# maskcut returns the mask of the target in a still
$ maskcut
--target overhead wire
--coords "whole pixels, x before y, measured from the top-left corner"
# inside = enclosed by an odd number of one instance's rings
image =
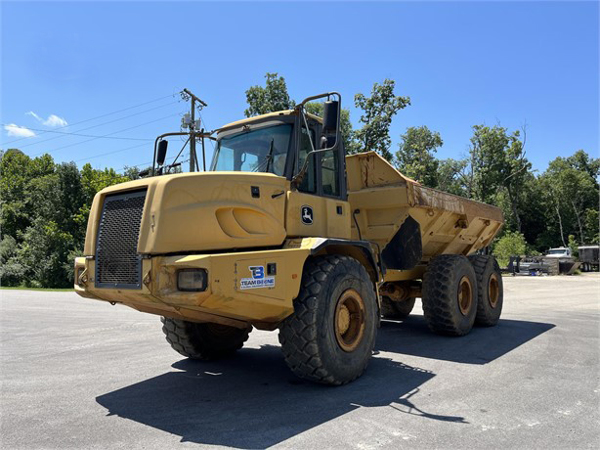
[[[50,154],[69,148],[89,142],[102,138],[116,134],[146,125],[160,121],[173,116],[179,115],[179,113],[175,113],[150,121],[120,130],[101,136],[98,136],[93,138],[78,142],[49,151],[45,151],[41,153],[34,155],[34,157],[40,156],[41,154],[50,153]]]
[[[89,157],[76,160],[72,161],[75,162],[80,162],[98,158],[104,156],[106,156],[118,153],[148,145],[147,143],[143,143],[137,145],[113,151],[100,154],[93,155]]]
[[[104,177],[98,178],[93,180],[93,182],[101,182],[106,181],[123,178],[128,178],[128,174],[117,174],[113,175],[110,175],[106,177]],[[136,168],[141,166],[148,165],[152,164],[151,160],[150,162],[141,163],[130,166],[125,166],[131,168]],[[180,164],[185,164],[183,163],[189,162],[189,158],[181,161]],[[122,182],[129,181],[133,181],[130,179],[126,180]],[[168,158],[172,160],[175,159],[173,158],[175,157]],[[99,169],[94,169],[97,170]]]
[[[133,109],[171,97],[175,97],[176,93],[164,96],[145,102],[132,106],[114,111],[104,114],[87,119],[74,123],[59,127],[56,129],[60,129],[85,123],[105,117],[129,110]],[[5,145],[16,142],[26,139],[30,139],[30,137],[25,137],[5,142],[0,145]],[[44,132],[40,134],[44,134],[48,131],[44,131]]]
[[[75,132],[79,132],[84,131],[123,120],[132,117],[139,115],[178,103],[180,101],[176,101],[162,105],[139,112],[125,116],[109,121],[99,124],[77,130]],[[20,146],[20,149],[34,145],[58,139],[66,136],[56,136],[46,139],[39,141],[34,142]],[[49,132],[55,132],[57,131],[51,130],[46,131]],[[44,132],[40,134],[45,134]],[[30,129],[34,130],[33,128]]]
[[[105,138],[110,139],[133,140],[139,140],[150,141],[153,139],[143,138],[119,137],[110,136],[102,135],[103,136],[94,135],[82,134],[70,132],[64,132],[52,130],[47,131],[53,133],[57,133],[62,135],[75,136],[84,137]],[[34,131],[44,131],[39,129],[33,128],[27,128]],[[0,125],[7,125],[5,124],[0,122]]]

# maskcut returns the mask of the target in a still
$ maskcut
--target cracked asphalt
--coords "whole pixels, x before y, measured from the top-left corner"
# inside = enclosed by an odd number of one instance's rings
[[[476,328],[465,338],[446,338],[429,333],[418,301],[413,315],[404,322],[382,322],[376,347],[377,351],[364,375],[353,383],[339,388],[314,385],[297,379],[286,369],[275,333],[254,330],[246,346],[231,359],[207,363],[189,361],[174,353],[163,338],[159,318],[119,306],[84,299],[71,292],[0,291],[0,447],[4,449],[141,449],[219,446],[241,448],[357,449],[384,448],[434,448],[487,449],[492,448],[595,449],[600,446],[600,277],[597,273],[578,276],[504,278],[505,304],[501,322],[496,328]]]

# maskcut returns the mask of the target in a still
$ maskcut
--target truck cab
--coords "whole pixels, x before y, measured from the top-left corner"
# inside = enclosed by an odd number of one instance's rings
[[[570,248],[566,247],[560,247],[556,248],[553,248],[549,249],[545,256],[545,257],[550,258],[571,258],[572,254]]]

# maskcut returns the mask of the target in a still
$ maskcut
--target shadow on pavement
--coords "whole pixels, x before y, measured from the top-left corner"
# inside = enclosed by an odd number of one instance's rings
[[[460,337],[450,337],[433,334],[428,328],[423,316],[411,316],[402,322],[396,322],[383,320],[376,345],[376,350],[468,364],[485,364],[498,358],[556,326],[552,324],[535,322],[511,320],[500,320],[496,327],[474,327],[468,335]]]
[[[97,397],[97,402],[108,410],[110,415],[117,415],[180,436],[182,441],[245,448],[263,448],[271,446],[361,407],[390,406],[390,414],[399,413],[398,426],[402,428],[402,413],[430,419],[461,424],[468,423],[464,417],[439,415],[421,410],[411,400],[423,384],[436,375],[430,372],[380,357],[373,357],[364,375],[354,382],[342,387],[321,386],[300,380],[291,373],[285,364],[279,347],[266,345],[258,349],[241,349],[234,358],[213,362],[201,362],[184,359],[172,365],[176,370]],[[422,316],[412,316],[402,323],[383,321],[376,346],[377,350],[469,364],[487,364],[554,327],[552,324],[510,320],[503,320],[494,328],[474,328],[469,335],[459,338],[437,336],[429,331]]]
[[[180,436],[182,441],[245,448],[263,448],[271,446],[361,407],[387,406],[395,402],[399,407],[390,408],[390,414],[398,414],[399,429],[402,423],[401,412],[420,415],[437,420],[465,423],[463,418],[423,413],[410,402],[410,398],[422,384],[434,377],[433,373],[379,357],[373,357],[364,375],[354,382],[342,387],[328,387],[305,382],[293,376],[285,364],[279,347],[267,345],[259,349],[241,349],[234,358],[216,362],[179,361],[172,366],[178,370],[96,397],[97,402],[113,414]]]

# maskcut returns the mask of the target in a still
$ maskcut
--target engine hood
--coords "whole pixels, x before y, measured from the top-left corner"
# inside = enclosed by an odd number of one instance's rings
[[[278,246],[282,244],[286,236],[284,215],[285,211],[286,192],[289,188],[289,183],[285,178],[266,173],[224,172],[207,172],[169,175],[133,181],[109,187],[101,191],[95,196],[88,224],[84,253],[88,256],[95,255],[96,238],[103,204],[106,196],[134,191],[146,190],[146,194],[138,242],[138,252],[142,254],[156,254],[215,251],[243,248]]]

